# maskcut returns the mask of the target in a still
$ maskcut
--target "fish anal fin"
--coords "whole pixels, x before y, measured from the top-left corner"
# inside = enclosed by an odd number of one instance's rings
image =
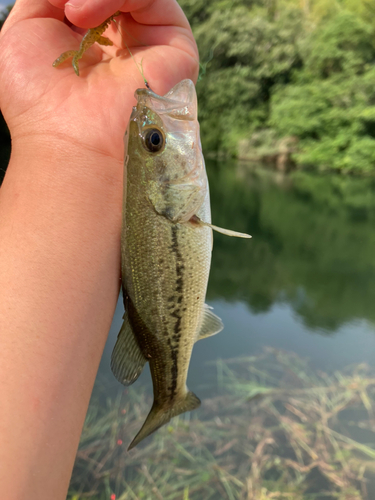
[[[182,399],[176,399],[173,403],[171,407],[169,402],[167,407],[165,405],[158,405],[155,401],[142,427],[127,449],[130,450],[140,443],[144,439],[164,425],[169,422],[171,418],[188,411],[191,411],[199,407],[201,403],[198,397],[193,392],[188,391]]]
[[[203,318],[202,323],[197,335],[196,341],[212,336],[220,332],[224,327],[222,320],[218,316],[212,312],[212,308],[205,304],[203,314]]]
[[[124,321],[117,339],[111,358],[111,369],[117,380],[124,385],[131,385],[140,375],[147,360],[143,355],[130,325],[127,312],[124,315]]]
[[[221,228],[210,223],[202,221],[197,215],[193,215],[190,219],[189,222],[193,224],[194,225],[198,225],[210,227],[213,230],[228,236],[235,237],[250,239],[252,236],[248,234],[235,231],[223,228]]]

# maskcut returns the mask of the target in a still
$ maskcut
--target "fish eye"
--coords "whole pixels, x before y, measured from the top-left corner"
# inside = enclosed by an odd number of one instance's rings
[[[150,152],[154,153],[159,151],[163,148],[164,144],[164,138],[162,133],[159,129],[153,128],[147,130],[144,136],[144,144],[147,150]]]

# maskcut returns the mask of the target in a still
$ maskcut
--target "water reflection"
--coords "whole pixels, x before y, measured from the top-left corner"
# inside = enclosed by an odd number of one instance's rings
[[[218,225],[240,228],[254,235],[250,246],[236,239],[226,239],[220,235],[215,236],[215,247],[210,282],[209,297],[246,301],[253,312],[266,312],[277,302],[287,302],[308,328],[319,329],[327,334],[335,332],[341,325],[357,318],[375,322],[375,286],[375,233],[374,229],[375,209],[375,181],[371,179],[356,179],[298,173],[286,178],[278,177],[266,171],[247,171],[217,167],[211,181],[212,212]]]
[[[375,344],[374,308],[375,282],[375,182],[371,179],[354,179],[297,173],[286,178],[264,170],[251,170],[244,166],[209,164],[213,223],[254,235],[249,242],[216,234],[207,300],[226,324],[223,332],[195,345],[188,378],[189,388],[204,399],[203,409],[172,421],[170,426],[159,431],[130,455],[123,449],[149,410],[151,382],[147,371],[126,394],[110,373],[109,359],[120,326],[123,309],[119,303],[102,360],[72,481],[72,498],[81,499],[95,482],[98,500],[116,494],[117,498],[225,499],[256,498],[288,498],[292,500],[312,498],[324,500],[336,498],[371,499],[374,492],[371,474],[366,476],[370,481],[365,487],[358,470],[371,471],[375,452],[367,443],[373,442],[375,377],[374,369],[365,370],[363,363],[374,366]],[[274,399],[243,400],[243,388],[250,395],[267,394],[271,385]],[[263,357],[265,346],[282,350],[273,362]],[[237,365],[219,364],[217,360],[244,357],[248,360]],[[345,371],[345,365],[362,365]],[[291,350],[304,359],[290,355]]]

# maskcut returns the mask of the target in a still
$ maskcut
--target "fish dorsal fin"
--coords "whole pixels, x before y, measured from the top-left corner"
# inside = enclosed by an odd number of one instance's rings
[[[210,227],[211,229],[228,236],[235,237],[244,238],[248,238],[246,239],[252,238],[252,236],[248,234],[235,231],[223,228],[221,228],[210,223],[202,221],[198,216],[194,215],[192,216],[190,220],[192,224]]]
[[[127,312],[123,316],[124,321],[118,336],[111,358],[111,369],[117,380],[124,385],[131,385],[140,375],[147,360],[143,355],[130,325]]]
[[[211,336],[216,334],[220,332],[224,327],[221,319],[216,315],[212,312],[212,308],[205,303],[203,313],[203,319],[202,324],[197,336],[197,341]]]

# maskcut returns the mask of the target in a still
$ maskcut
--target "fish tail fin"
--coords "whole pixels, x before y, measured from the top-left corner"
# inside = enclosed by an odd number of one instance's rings
[[[200,399],[192,392],[188,391],[183,399],[177,399],[171,408],[169,404],[167,409],[164,404],[160,405],[154,402],[152,407],[142,427],[129,446],[128,451],[132,449],[144,439],[151,434],[164,425],[169,422],[171,418],[188,411],[191,411],[199,407],[201,403]]]

